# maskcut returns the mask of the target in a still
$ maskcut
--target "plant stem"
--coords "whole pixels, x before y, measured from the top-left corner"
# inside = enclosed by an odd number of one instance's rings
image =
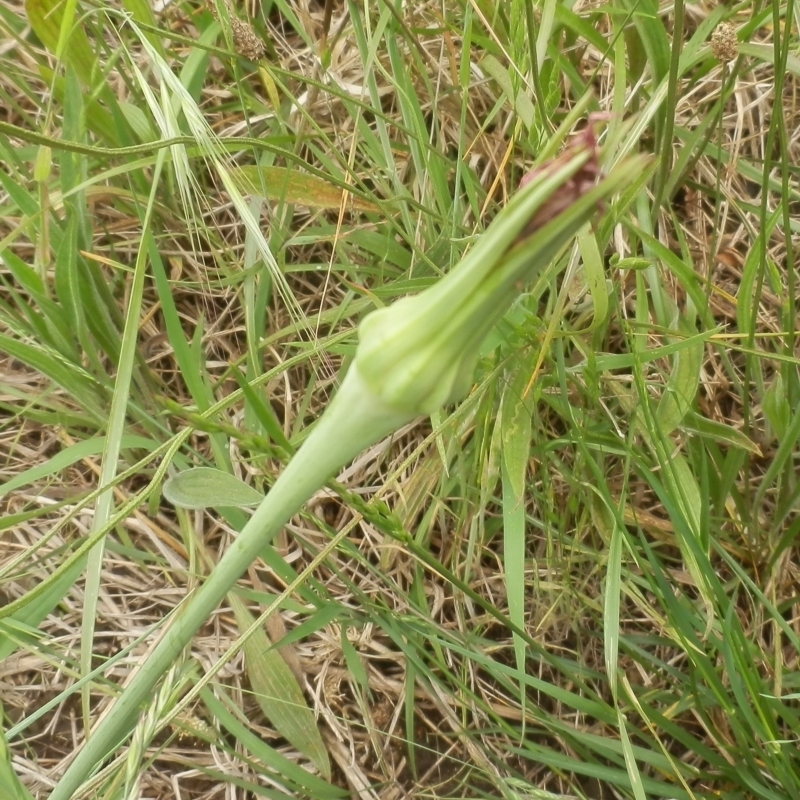
[[[282,473],[271,490],[202,586],[191,595],[143,666],[134,676],[130,684],[105,714],[51,793],[50,800],[72,800],[78,789],[91,773],[127,736],[157,683],[247,568],[297,510],[344,465],[365,448],[412,419],[408,413],[388,408],[369,391],[354,368],[348,373],[326,412]]]

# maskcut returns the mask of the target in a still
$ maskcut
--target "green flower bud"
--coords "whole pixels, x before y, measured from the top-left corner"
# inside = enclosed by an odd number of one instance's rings
[[[507,310],[524,284],[558,252],[594,213],[598,202],[632,179],[642,165],[629,163],[596,185],[597,166],[595,150],[583,142],[525,177],[526,183],[458,267],[432,287],[418,295],[402,299],[365,317],[359,329],[360,339],[354,366],[365,383],[387,406],[412,416],[428,414],[463,397],[469,389],[482,340]]]

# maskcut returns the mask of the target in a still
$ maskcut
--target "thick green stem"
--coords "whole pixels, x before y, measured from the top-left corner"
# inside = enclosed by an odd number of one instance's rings
[[[129,734],[158,681],[252,562],[298,509],[343,466],[365,448],[412,419],[414,415],[388,408],[365,387],[356,369],[351,369],[328,409],[203,585],[187,601],[143,666],[95,729],[50,795],[50,800],[72,800],[76,791],[92,772]]]

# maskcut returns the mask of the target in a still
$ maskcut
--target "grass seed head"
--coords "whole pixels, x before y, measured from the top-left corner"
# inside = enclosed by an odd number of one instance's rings
[[[710,41],[710,45],[712,53],[716,59],[724,63],[735,60],[738,54],[738,40],[735,28],[730,22],[722,22],[716,27],[711,36]]]

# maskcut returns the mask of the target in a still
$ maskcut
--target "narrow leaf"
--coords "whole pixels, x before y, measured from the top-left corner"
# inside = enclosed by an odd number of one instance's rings
[[[88,87],[92,84],[91,77],[98,48],[92,47],[83,27],[77,25],[68,31],[68,37],[62,41],[62,26],[64,22],[65,11],[62,4],[56,0],[26,0],[25,7],[28,19],[36,35],[49,51],[59,57],[74,68],[83,84]]]
[[[279,733],[312,762],[326,779],[330,779],[331,771],[327,752],[314,715],[307,705],[297,680],[278,650],[271,648],[271,642],[262,628],[258,627],[244,642],[245,665],[256,699],[264,713]],[[254,619],[241,601],[232,596],[231,601],[240,631],[244,632],[252,626]]]
[[[656,412],[657,420],[664,436],[668,436],[680,423],[690,408],[698,388],[704,350],[704,344],[702,340],[693,339],[691,346],[677,352],[673,358],[673,369]]]
[[[520,628],[525,628],[525,554],[526,550],[525,481],[528,465],[532,423],[530,411],[523,398],[524,388],[529,375],[520,369],[515,383],[507,387],[503,400],[501,419],[498,424],[502,426],[503,454],[502,484],[503,488],[504,555],[505,577],[510,619]],[[525,672],[526,646],[524,641],[516,632],[513,636],[516,665],[520,675],[520,685]],[[524,707],[525,695],[521,690],[521,701]]]
[[[791,415],[791,409],[782,375],[779,371],[770,385],[763,394],[762,407],[766,418],[776,437],[780,440],[785,438],[789,426]]]
[[[231,176],[243,193],[265,196],[272,201],[282,200],[286,202],[315,208],[338,209],[342,203],[343,189],[317,176],[301,172],[295,167],[263,166],[243,166],[231,170]],[[379,207],[348,192],[345,201],[347,207],[360,211],[379,212]]]
[[[11,761],[11,755],[2,729],[0,729],[0,796],[6,800],[33,800],[32,796],[20,781],[14,771]],[[2,717],[2,709],[0,709],[0,720]]]

